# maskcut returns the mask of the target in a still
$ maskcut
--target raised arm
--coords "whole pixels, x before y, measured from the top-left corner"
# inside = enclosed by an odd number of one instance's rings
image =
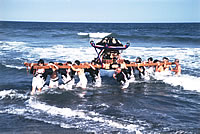
[[[75,68],[71,65],[69,65],[73,71],[80,71],[80,69],[77,69]]]
[[[92,69],[95,70],[97,69],[91,64],[89,64]]]

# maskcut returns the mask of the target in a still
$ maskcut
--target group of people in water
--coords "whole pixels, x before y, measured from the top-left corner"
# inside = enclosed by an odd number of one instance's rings
[[[85,72],[88,72],[92,78],[92,82],[94,83],[94,86],[99,87],[101,86],[101,79],[99,71],[99,69],[92,66],[96,63],[93,60],[89,65],[91,66],[88,68],[76,68],[72,65],[79,65],[81,64],[79,60],[76,60],[73,64],[71,63],[73,62],[69,61],[65,64],[71,68],[59,68],[58,65],[61,66],[64,64],[60,63],[56,64],[53,62],[49,62],[46,69],[44,67],[45,65],[44,60],[40,59],[37,64],[38,68],[35,69],[34,67],[34,63],[30,65],[31,68],[30,73],[33,74],[32,87],[31,95],[32,93],[33,95],[36,91],[37,88],[40,92],[44,86],[44,85],[46,82],[48,74],[50,76],[49,87],[50,88],[55,88],[66,89],[71,90],[74,85],[83,89],[86,89],[87,83],[88,81],[85,75]],[[79,79],[79,82],[75,84],[75,77],[76,73]],[[62,84],[59,84],[59,73],[60,75],[62,80]]]
[[[137,57],[135,63],[139,63],[137,65],[139,66],[135,67],[126,67],[123,69],[122,69],[119,67],[115,69],[115,73],[113,74],[113,78],[117,80],[121,85],[122,89],[124,89],[128,87],[130,82],[131,82],[135,81],[135,77],[138,76],[139,79],[150,80],[150,77],[154,76],[155,74],[162,75],[169,75],[173,74],[170,72],[174,72],[175,75],[180,75],[181,73],[181,67],[178,59],[175,59],[174,64],[177,65],[173,68],[171,65],[167,64],[169,61],[169,60],[166,56],[165,58],[164,56],[162,61],[158,60],[153,60],[153,58],[152,57],[148,58],[147,62],[143,61],[142,60],[140,57]],[[157,63],[156,66],[140,66],[141,63],[146,63],[150,64]],[[130,61],[127,60],[123,61],[127,64],[130,64]],[[164,64],[161,64],[162,63]]]
[[[60,63],[56,64],[53,62],[49,62],[46,69],[44,67],[44,60],[40,59],[37,64],[37,66],[41,66],[41,68],[34,68],[34,64],[30,65],[31,69],[30,73],[34,74],[33,75],[32,84],[32,88],[31,95],[35,94],[37,88],[40,92],[44,86],[46,82],[48,74],[50,76],[49,87],[50,88],[70,89],[74,86],[79,87],[83,89],[86,89],[88,81],[86,77],[85,72],[88,72],[92,78],[93,85],[96,87],[100,87],[101,86],[101,82],[100,69],[93,66],[97,63],[94,59],[91,63],[89,63],[90,68],[75,68],[74,65],[79,65],[82,63],[78,60],[76,60],[73,64],[70,60],[65,64],[71,68],[59,68],[58,65],[61,66],[64,64]],[[148,66],[146,67],[138,65],[137,67],[117,67],[113,75],[113,78],[117,80],[121,85],[122,89],[124,89],[128,87],[130,82],[134,81],[136,76],[140,79],[149,80],[152,75],[157,72],[167,72],[171,71],[175,72],[176,76],[181,74],[181,67],[178,59],[175,59],[174,63],[177,65],[173,69],[171,65],[165,64],[170,60],[164,56],[163,61],[155,60],[154,59],[154,62],[152,57],[148,58],[148,62],[143,62],[141,58],[137,56],[135,63],[157,63],[157,66]],[[79,82],[75,83],[75,76],[77,75],[79,79]],[[124,64],[130,64],[130,60],[124,60]],[[59,83],[59,78],[63,79],[62,80],[62,84]],[[165,63],[161,65],[160,63]],[[60,73],[60,78],[59,76]]]

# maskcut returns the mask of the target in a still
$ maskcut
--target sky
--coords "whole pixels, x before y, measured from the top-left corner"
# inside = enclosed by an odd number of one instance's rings
[[[118,22],[127,23],[163,22],[200,22],[200,0],[0,0],[0,21],[28,21],[51,22]]]

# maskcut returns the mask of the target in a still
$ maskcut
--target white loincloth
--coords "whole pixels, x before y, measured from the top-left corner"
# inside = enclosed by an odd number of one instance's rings
[[[146,68],[146,72],[149,73],[147,74],[151,76],[154,75],[154,71],[155,73],[154,68],[155,67],[148,67],[150,68]]]
[[[135,76],[133,75],[131,75],[129,80],[128,80],[130,83],[135,81]]]
[[[59,86],[59,80],[58,82],[59,78],[57,77],[53,79],[51,77],[50,81],[49,86],[51,88],[58,88]]]
[[[129,85],[129,81],[127,80],[126,82],[122,84],[121,88],[124,89],[128,88]]]
[[[150,80],[150,77],[146,71],[145,70],[145,74],[144,76],[141,72],[141,78],[147,81]]]
[[[43,75],[38,74],[37,76],[33,77],[32,82],[32,87],[35,92],[36,88],[39,89],[40,89],[44,86],[45,82],[42,76]]]
[[[59,88],[67,90],[72,90],[72,88],[75,82],[74,77],[73,79],[64,84],[60,85]]]
[[[86,88],[87,84],[87,79],[85,75],[86,74],[81,74],[83,75],[79,75],[79,77],[80,81],[77,83],[76,87],[80,87],[84,89]]]
[[[99,75],[95,77],[94,87],[101,87],[101,83],[102,81],[100,75],[99,73]]]

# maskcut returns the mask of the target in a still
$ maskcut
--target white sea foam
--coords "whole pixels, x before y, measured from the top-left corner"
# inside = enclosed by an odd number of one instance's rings
[[[164,82],[173,86],[180,86],[184,88],[182,89],[188,90],[200,92],[200,87],[199,85],[200,81],[200,77],[196,77],[188,75],[184,75],[184,74],[179,76],[171,75],[165,75],[164,73],[164,75],[161,73],[157,73],[155,76],[155,78],[159,80],[163,80]]]
[[[55,46],[47,48],[36,48],[30,52],[30,55],[37,55],[37,57],[35,57],[38,61],[38,57],[41,58],[58,59],[58,61],[69,61],[69,60],[73,61],[79,59],[77,60],[84,61],[89,61],[93,60],[96,55],[97,55],[93,48],[89,47],[79,48],[68,48],[61,45],[55,45]]]
[[[177,58],[180,60],[180,64],[185,67],[193,69],[199,69],[200,65],[200,59],[199,61],[200,53],[200,48],[166,48],[154,47],[150,48],[138,47],[130,47],[122,53],[122,57],[124,57],[132,61],[135,61],[136,57],[140,57],[144,60],[146,61],[149,57],[153,57],[155,59],[162,60],[163,57],[167,57],[171,60],[169,61],[174,61],[175,58]]]
[[[23,52],[26,54],[22,54],[23,58],[27,58],[31,60],[35,59],[37,60],[40,58],[52,58],[60,60],[70,60],[79,59],[83,61],[89,61],[98,55],[96,53],[93,47],[87,47],[73,48],[65,47],[65,45],[56,45],[48,47],[37,47],[33,49],[31,46],[27,46],[25,42],[18,42],[0,41],[0,48],[3,50],[7,50]],[[147,60],[147,58],[152,57],[155,59],[162,59],[162,57],[167,57],[172,61],[176,58],[180,59],[180,64],[186,67],[193,69],[199,69],[200,61],[199,59],[200,55],[200,48],[169,48],[153,47],[149,48],[143,47],[134,47],[134,44],[122,53],[122,57],[129,59],[133,61],[136,59],[134,58],[140,56],[143,60]]]
[[[0,49],[3,50],[9,51],[9,50],[21,52],[25,50],[24,47],[27,43],[23,42],[19,42],[13,41],[15,42],[4,41],[0,41]]]
[[[102,33],[96,32],[98,33],[89,33],[89,37],[92,38],[103,38],[111,34],[112,33]]]
[[[20,70],[25,68],[27,67],[21,66],[9,65],[5,65],[6,67],[11,68],[15,68]]]
[[[24,114],[27,110],[23,108],[19,108],[9,107],[9,106],[4,109],[5,110],[0,110],[0,113],[7,113],[17,115],[24,115]]]
[[[136,57],[140,57],[144,60],[147,60],[147,58],[152,57],[156,59],[162,60],[163,57],[167,57],[172,61],[176,58],[178,58],[182,67],[182,71],[183,70],[187,69],[196,74],[197,78],[189,75],[187,77],[183,75],[179,78],[176,78],[176,83],[169,80],[165,79],[166,83],[170,83],[173,85],[178,85],[183,86],[184,89],[190,90],[194,90],[198,91],[199,90],[198,86],[191,86],[191,84],[187,83],[186,85],[187,81],[191,81],[192,85],[196,85],[199,81],[200,72],[195,70],[199,70],[200,66],[200,59],[199,61],[200,53],[200,48],[168,48],[154,47],[150,48],[140,47],[129,47],[128,49],[123,52],[121,56],[125,59],[129,59],[131,61],[135,61]],[[85,62],[85,61],[89,62],[94,59],[97,55],[94,49],[95,48],[89,47],[71,48],[67,47],[64,45],[56,45],[44,48],[36,48],[32,49],[31,47],[27,46],[22,46],[26,43],[22,42],[6,42],[0,41],[2,45],[0,46],[3,50],[7,50],[24,52],[23,58],[28,60],[26,61],[36,61],[41,58],[48,59],[56,59],[58,63],[59,62],[71,61],[80,60],[81,62]],[[101,70],[101,76],[107,76],[112,77],[113,71]],[[12,68],[23,69],[24,67],[12,65],[5,65],[8,67]],[[171,79],[175,79],[173,76]]]
[[[24,42],[20,42],[14,41],[10,42],[12,41],[0,41],[0,44],[7,45],[14,45],[12,46],[25,45],[27,43]]]
[[[181,75],[183,76],[173,77],[169,77],[165,79],[164,78],[164,82],[168,83],[174,86],[179,86],[177,85],[181,86],[186,90],[190,90],[200,92],[200,87],[199,85],[200,81],[200,77],[196,77],[187,75]]]
[[[94,121],[92,122],[102,123],[102,124],[113,128],[124,129],[128,131],[129,132],[135,132],[140,133],[140,131],[142,128],[137,125],[133,124],[120,123],[112,120],[110,120],[97,113],[84,111],[80,110],[73,110],[69,108],[59,108],[55,106],[51,106],[44,103],[38,101],[34,101],[34,99],[30,99],[27,101],[28,103],[27,107],[28,106],[32,108],[37,110],[41,110],[43,112],[47,113],[48,115],[55,116],[60,116],[63,118],[79,118],[86,121],[85,123],[88,121]],[[60,126],[63,127],[69,127],[69,125],[64,123],[60,122]],[[78,123],[75,125],[79,124],[80,126],[82,125]],[[83,120],[82,123],[84,124]],[[102,125],[101,127],[103,127]]]
[[[2,90],[4,91],[0,91],[0,99],[2,99],[9,95],[13,92],[15,91],[13,90]]]
[[[99,33],[101,32],[93,33],[88,33],[78,32],[80,33],[76,33],[80,36],[89,36],[91,38],[103,38],[113,33]]]
[[[80,32],[76,34],[79,34],[77,35],[84,36],[88,36],[90,34],[88,33]]]
[[[36,61],[41,58],[48,59],[56,59],[59,61],[69,61],[69,60],[73,61],[78,59],[81,61],[90,61],[96,57],[97,57],[97,55],[93,47],[89,47],[71,48],[67,47],[64,45],[57,45],[46,47],[37,47],[33,49],[31,46],[24,45],[27,43],[21,42],[9,42],[3,43],[3,41],[0,41],[1,44],[0,47],[2,50],[23,52],[23,53],[22,57],[28,61]],[[179,58],[181,66],[183,66],[183,69],[188,68],[192,70],[195,69],[199,69],[200,65],[200,48],[166,48],[154,47],[150,48],[140,47],[133,47],[131,46],[121,54],[122,58],[132,60],[130,61],[135,61],[136,56],[137,57],[141,57],[143,60],[147,60],[147,58],[152,57],[156,59],[162,60],[163,57],[167,57],[171,60],[169,61],[174,61],[175,58]],[[13,44],[19,44],[14,46],[8,43]],[[4,52],[1,52],[2,56]]]
[[[0,100],[5,99],[3,98],[10,97],[11,99],[15,98],[26,99],[27,97],[27,95],[21,94],[16,92],[15,90],[11,89],[9,90],[4,90],[0,91]]]
[[[140,57],[145,61],[148,59],[146,58],[152,57],[155,59],[162,60],[163,57],[167,57],[173,62],[177,57],[180,61],[180,65],[182,66],[182,70],[190,70],[188,71],[193,72],[199,77],[192,76],[188,74],[183,74],[177,77],[177,76],[167,74],[158,74],[155,79],[162,80],[166,83],[175,86],[179,86],[183,87],[183,89],[187,90],[191,90],[200,92],[200,88],[198,85],[200,82],[200,72],[193,69],[195,69],[199,70],[200,66],[200,60],[198,59],[200,56],[200,48],[166,48],[154,47],[150,48],[138,47],[130,47],[130,48],[124,51],[124,53],[122,53],[122,57],[123,57],[130,60],[131,61],[135,61],[136,57]]]

